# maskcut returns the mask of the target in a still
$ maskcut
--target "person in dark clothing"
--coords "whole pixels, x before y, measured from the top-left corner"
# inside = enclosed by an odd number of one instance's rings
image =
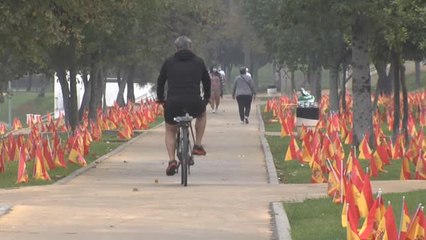
[[[193,117],[196,118],[195,125],[195,142],[193,150],[193,155],[206,155],[206,152],[201,144],[206,125],[206,106],[210,98],[210,90],[211,80],[207,69],[203,60],[192,52],[192,40],[185,36],[180,36],[174,41],[176,53],[164,61],[157,82],[157,102],[163,104],[164,108],[165,127],[166,131],[165,138],[165,142],[169,157],[169,163],[165,173],[169,176],[174,175],[178,166],[175,158],[176,144],[177,124],[173,119],[175,117],[184,115],[184,109]],[[204,96],[201,98],[200,87],[200,83],[202,83]],[[165,97],[165,85],[167,81],[167,97]]]

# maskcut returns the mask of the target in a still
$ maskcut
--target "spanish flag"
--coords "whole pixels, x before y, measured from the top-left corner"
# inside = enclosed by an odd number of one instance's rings
[[[419,206],[412,220],[405,236],[405,239],[409,239],[418,240],[416,239],[422,240],[426,238],[425,222],[423,208],[422,206]]]
[[[294,135],[291,135],[290,140],[286,153],[284,160],[287,161],[292,160],[296,160],[299,158],[299,154],[300,150],[295,138]]]
[[[389,203],[389,205],[386,210],[384,215],[379,224],[377,231],[375,235],[375,239],[383,239],[394,240],[398,240],[398,234],[392,207]]]
[[[401,215],[400,226],[399,239],[405,239],[405,236],[408,229],[409,223],[410,225],[411,220],[408,209],[408,207],[405,200],[405,196],[403,196],[402,205],[402,210]]]

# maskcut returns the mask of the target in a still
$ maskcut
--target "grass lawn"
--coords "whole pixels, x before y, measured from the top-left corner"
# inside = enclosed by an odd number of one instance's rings
[[[284,202],[283,205],[291,226],[291,235],[293,240],[318,239],[346,240],[346,230],[341,225],[341,217],[342,205],[333,204],[330,198],[322,198],[320,199],[309,199],[302,202]],[[399,228],[400,217],[401,211],[402,197],[405,196],[409,211],[411,216],[413,215],[419,203],[426,204],[426,190],[402,193],[383,194],[384,201],[387,206],[387,201],[391,201],[397,226]],[[360,227],[362,223],[360,220]]]
[[[6,98],[4,104],[0,104],[0,121],[8,123],[9,119],[9,101],[11,101],[11,106],[12,120],[16,117],[20,119],[21,122],[24,126],[26,123],[26,114],[37,114],[44,115],[50,112],[54,111],[54,92],[46,92],[45,97],[38,97],[38,92],[17,91],[13,93],[12,99]]]
[[[277,118],[274,118],[272,112],[264,112],[263,110],[265,106],[264,103],[261,107],[260,105],[260,109],[262,112],[262,116],[264,123],[265,131],[268,132],[280,132],[281,130],[281,125]]]

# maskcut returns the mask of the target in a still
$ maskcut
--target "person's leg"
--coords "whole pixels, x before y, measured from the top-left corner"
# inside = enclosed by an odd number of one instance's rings
[[[251,108],[252,96],[248,95],[246,95],[244,101],[245,99],[245,109],[244,116],[248,118],[249,117]]]
[[[218,107],[220,103],[220,94],[217,94],[215,97],[215,106],[216,112],[218,109]]]
[[[244,119],[244,103],[243,96],[239,95],[241,96],[238,96],[236,97],[238,105],[240,120],[243,121]]]
[[[165,126],[166,133],[165,136],[165,142],[169,158],[170,161],[175,160],[176,142],[177,129],[177,125],[174,125],[166,123]]]
[[[205,131],[207,118],[206,116],[206,112],[204,111],[195,121],[195,136],[196,134],[195,141],[195,145],[200,146],[202,145],[202,139]]]
[[[216,109],[214,107],[214,101],[212,97],[211,97],[209,101],[209,104],[212,110]]]
[[[176,142],[177,126],[175,122],[173,121],[173,117],[179,115],[180,108],[179,104],[175,101],[168,99],[166,102],[164,111],[165,127],[165,143],[169,158],[169,162],[166,171],[166,175],[173,176],[176,172],[178,164],[175,158],[176,146]]]
[[[205,104],[199,96],[197,96],[193,98],[189,98],[187,102],[186,103],[186,108],[189,114],[195,118],[195,140],[194,144],[193,151],[192,150],[193,155],[206,155],[206,152],[202,146],[202,139],[205,131],[207,119],[206,109],[206,105]]]

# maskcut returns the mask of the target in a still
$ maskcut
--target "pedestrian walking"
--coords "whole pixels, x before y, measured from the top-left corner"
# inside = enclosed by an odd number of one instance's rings
[[[211,84],[211,90],[210,105],[212,109],[212,113],[214,113],[218,111],[219,103],[220,105],[220,100],[223,95],[223,83],[222,78],[217,68],[212,68],[212,71],[210,72]]]
[[[246,74],[247,72],[246,67],[240,67],[240,74],[235,79],[232,94],[233,99],[237,98],[236,99],[238,104],[239,114],[241,124],[249,124],[249,116],[252,102],[255,98],[256,93],[253,80],[251,77]]]

